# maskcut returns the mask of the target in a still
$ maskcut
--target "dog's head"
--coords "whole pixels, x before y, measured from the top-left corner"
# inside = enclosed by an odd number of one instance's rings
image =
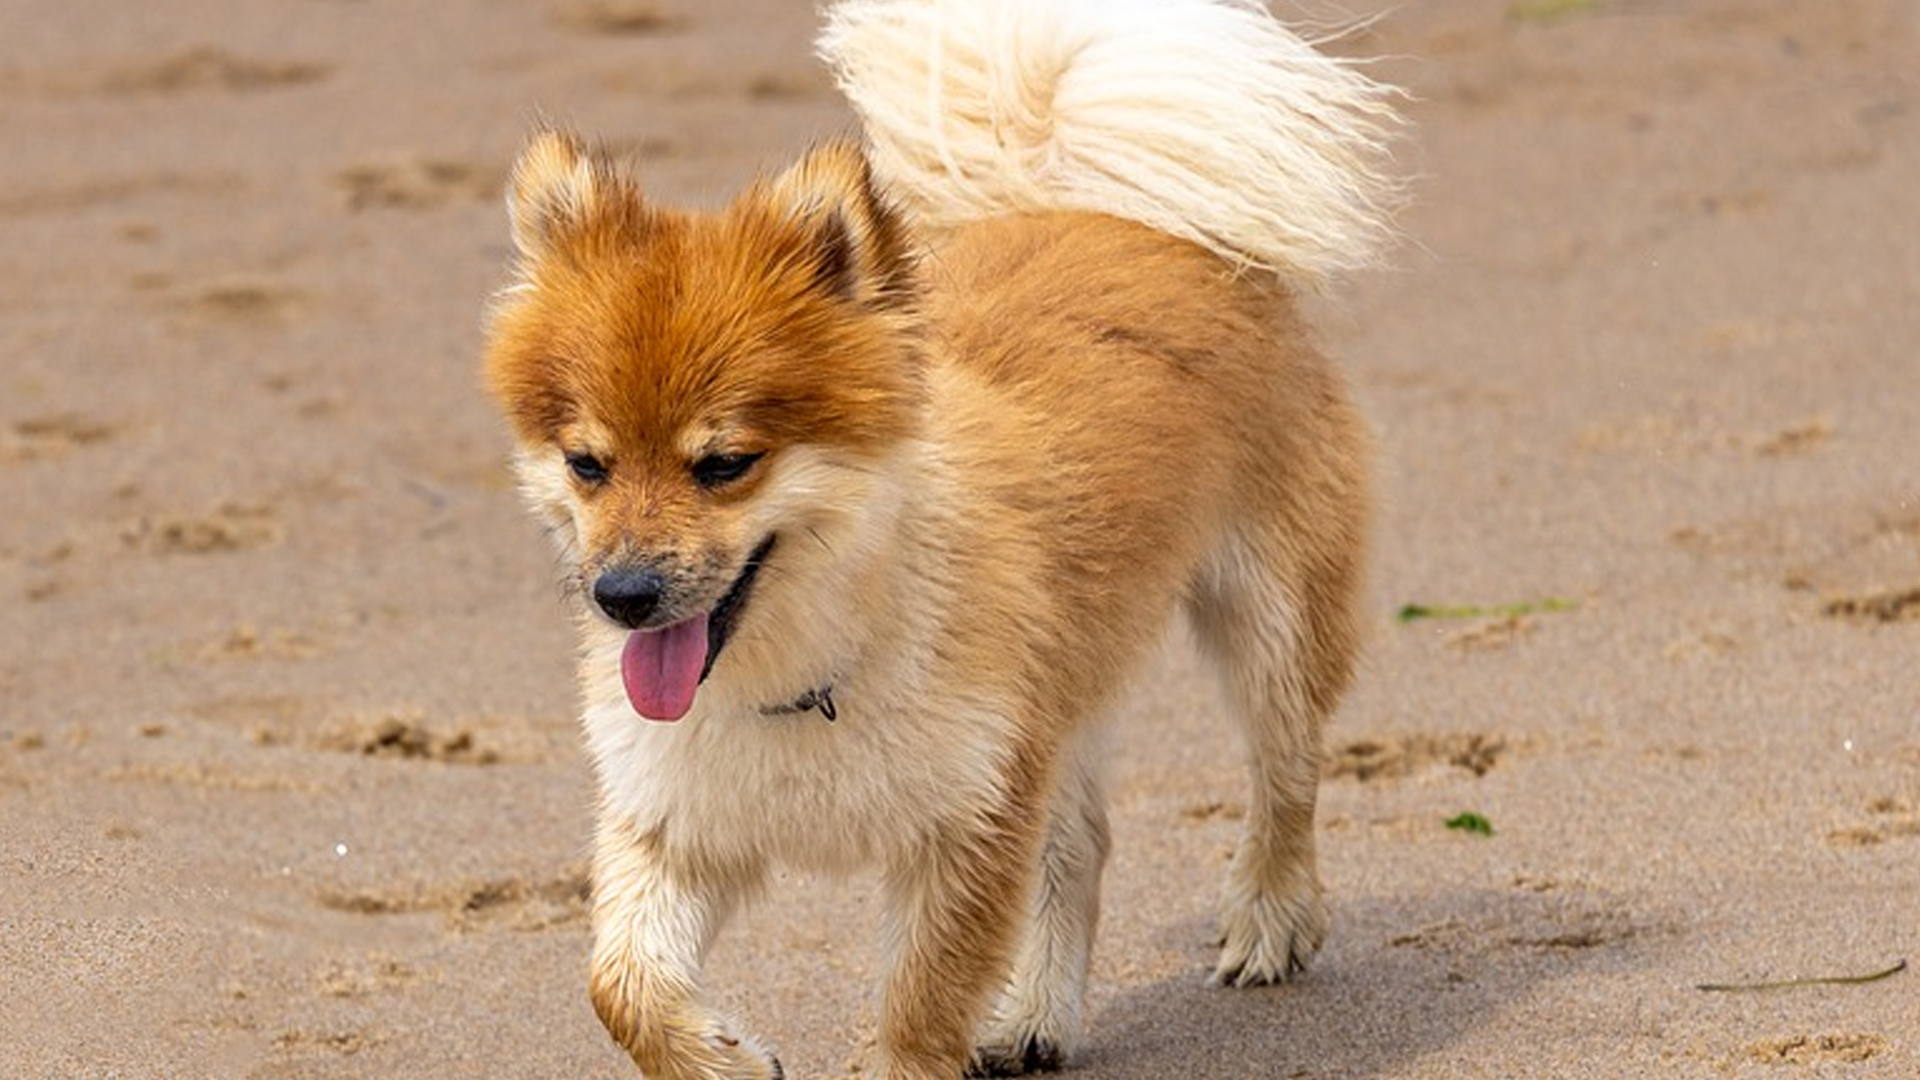
[[[921,400],[911,257],[901,226],[877,195],[863,155],[851,145],[829,144],[716,213],[691,214],[654,206],[621,168],[564,133],[537,134],[516,164],[508,198],[518,265],[492,312],[485,375],[520,444],[516,463],[530,500],[556,532],[574,582],[600,615],[630,632],[621,667],[629,697],[643,716],[677,720],[733,635],[752,624],[760,600],[829,557],[843,536],[858,531],[875,474],[918,426]]]

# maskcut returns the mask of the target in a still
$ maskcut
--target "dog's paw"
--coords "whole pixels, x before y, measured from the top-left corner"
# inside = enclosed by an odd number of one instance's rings
[[[699,1075],[711,1076],[717,1080],[784,1080],[784,1070],[776,1056],[753,1038],[737,1036],[722,1028],[708,1030],[702,1039],[706,1052],[694,1063]]]
[[[1283,982],[1304,971],[1325,940],[1328,923],[1326,910],[1317,888],[1308,887],[1281,896],[1257,895],[1228,909],[1219,960],[1208,984],[1219,987],[1246,987]]]
[[[1039,1072],[1055,1072],[1063,1067],[1066,1055],[1064,1049],[1057,1043],[1042,1036],[1030,1036],[1002,1045],[991,1045],[978,1047],[966,1073],[967,1077],[1007,1077]]]
[[[974,1054],[966,1075],[982,1077],[1000,1077],[1059,1071],[1072,1054],[1081,1027],[1080,982],[1069,977],[1065,986],[1039,981],[1028,971],[1017,977],[1002,996],[990,1021],[977,1031]]]

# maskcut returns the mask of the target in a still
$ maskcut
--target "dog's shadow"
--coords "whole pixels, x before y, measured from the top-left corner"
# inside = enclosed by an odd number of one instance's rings
[[[1124,990],[1094,1007],[1086,1043],[1074,1062],[1074,1072],[1091,1080],[1179,1077],[1201,1079],[1368,1077],[1385,1073],[1444,1048],[1553,981],[1638,964],[1658,924],[1591,897],[1516,894],[1510,891],[1468,889],[1415,897],[1347,898],[1329,943],[1309,973],[1287,985],[1234,990],[1205,987],[1203,971]],[[1210,928],[1198,919],[1173,929],[1185,943],[1206,941]]]

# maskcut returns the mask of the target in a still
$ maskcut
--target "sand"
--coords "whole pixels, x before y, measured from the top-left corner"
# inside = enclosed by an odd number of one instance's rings
[[[1241,993],[1207,990],[1218,882],[1245,803],[1234,740],[1180,636],[1122,710],[1114,774],[1116,843],[1079,1077],[1920,1077],[1920,971],[1868,983],[1717,992],[1696,985],[1867,974],[1920,954],[1920,48],[1920,8],[1906,0],[1457,0],[1400,6],[1340,46],[1413,92],[1405,166],[1419,177],[1394,267],[1353,281],[1314,308],[1380,433],[1381,502],[1366,671],[1332,728],[1319,831],[1335,931],[1311,974],[1294,985]],[[507,258],[498,185],[531,121],[559,117],[636,156],[659,197],[707,203],[849,121],[807,49],[815,16],[803,2],[449,2],[12,0],[0,33],[0,1072],[10,1077],[633,1077],[587,1006],[583,865],[592,793],[571,716],[570,640],[549,551],[511,492],[503,430],[477,387],[480,311]],[[785,876],[712,958],[713,991],[776,1045],[794,1078],[872,1073],[876,974],[871,884]],[[1457,609],[1399,622],[1406,604]],[[1493,834],[1446,827],[1472,811]]]

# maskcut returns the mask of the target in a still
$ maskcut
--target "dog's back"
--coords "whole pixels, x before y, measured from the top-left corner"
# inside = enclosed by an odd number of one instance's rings
[[[1132,665],[1157,640],[1176,601],[1193,593],[1217,552],[1247,529],[1286,518],[1298,548],[1335,524],[1364,518],[1365,439],[1336,370],[1307,342],[1288,289],[1265,275],[1233,275],[1207,250],[1135,223],[1086,212],[1049,212],[995,218],[954,228],[927,260],[926,301],[932,359],[946,367],[931,414],[934,442],[973,459],[955,474],[973,489],[961,529],[988,550],[1000,535],[1020,538],[999,563],[1038,562],[1030,577],[1045,587],[1009,598],[1033,619],[1055,613],[1065,626],[1032,635],[1048,713],[1076,722],[1122,686]],[[1326,541],[1358,556],[1357,528]],[[976,591],[967,607],[986,602]]]

